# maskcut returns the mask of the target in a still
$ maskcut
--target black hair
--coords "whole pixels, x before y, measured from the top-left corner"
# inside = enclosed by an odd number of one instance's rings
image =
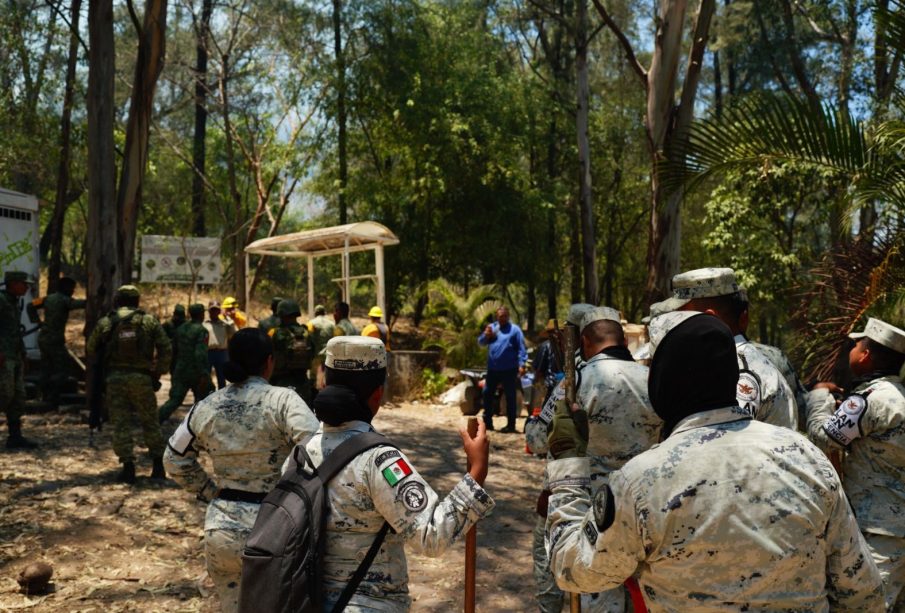
[[[118,308],[123,307],[138,308],[140,301],[140,297],[138,296],[121,294],[117,294],[114,298],[114,306]]]
[[[877,342],[872,339],[866,337],[862,340],[866,341],[866,347],[870,353],[871,358],[875,371],[899,373],[905,363],[905,354],[896,351]]]
[[[611,320],[603,319],[591,323],[587,325],[582,333],[582,335],[587,337],[592,343],[596,344],[606,342],[610,342],[622,345],[625,339],[624,332],[621,324]]]
[[[234,383],[242,382],[252,376],[258,376],[263,373],[268,357],[273,356],[273,345],[269,336],[262,330],[258,328],[242,328],[228,342],[229,359],[223,366],[223,373],[226,379]]]
[[[738,292],[728,295],[695,299],[696,310],[700,310],[711,309],[735,323],[737,323],[742,314],[748,310],[749,306],[749,302],[743,293]]]
[[[57,289],[62,293],[69,293],[73,292],[76,286],[76,280],[70,277],[61,277],[57,282]]]
[[[330,367],[326,367],[325,380],[327,385],[339,385],[352,389],[360,402],[366,405],[368,400],[377,389],[385,384],[386,378],[386,368],[364,371],[357,371],[337,370]]]
[[[335,304],[334,309],[339,311],[341,318],[348,318],[350,313],[350,309],[349,304],[345,302],[340,301]]]

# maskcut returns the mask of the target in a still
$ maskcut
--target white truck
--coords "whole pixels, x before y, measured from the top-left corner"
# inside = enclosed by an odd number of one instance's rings
[[[39,289],[38,284],[40,271],[39,248],[40,233],[39,228],[38,202],[36,197],[0,188],[0,284],[4,272],[8,270],[25,271],[34,283],[20,302],[22,314],[21,324],[26,332],[25,341],[28,358],[39,359],[40,355],[37,344],[37,326],[28,319],[24,306],[38,295]]]

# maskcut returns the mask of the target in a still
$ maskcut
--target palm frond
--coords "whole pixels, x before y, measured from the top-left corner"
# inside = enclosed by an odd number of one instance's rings
[[[876,29],[882,33],[881,42],[887,46],[887,48],[901,52],[905,52],[905,3],[900,0],[891,0],[885,9],[878,7],[875,12]]]

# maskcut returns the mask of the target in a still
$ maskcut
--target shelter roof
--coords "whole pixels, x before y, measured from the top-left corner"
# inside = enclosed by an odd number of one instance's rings
[[[245,247],[246,253],[294,257],[331,255],[344,252],[348,243],[348,252],[371,250],[379,246],[397,245],[400,241],[388,228],[377,222],[367,221],[292,233],[257,240]]]

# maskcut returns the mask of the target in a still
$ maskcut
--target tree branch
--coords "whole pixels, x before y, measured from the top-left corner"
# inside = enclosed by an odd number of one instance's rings
[[[137,38],[142,39],[143,33],[140,21],[138,17],[132,0],[127,0],[127,5],[130,17],[136,32]]]
[[[617,38],[625,53],[629,65],[639,78],[645,90],[648,88],[647,71],[643,68],[638,60],[630,42],[626,36],[619,27],[613,20],[603,5],[600,0],[592,0],[595,7],[603,20],[605,25],[610,29]]]

